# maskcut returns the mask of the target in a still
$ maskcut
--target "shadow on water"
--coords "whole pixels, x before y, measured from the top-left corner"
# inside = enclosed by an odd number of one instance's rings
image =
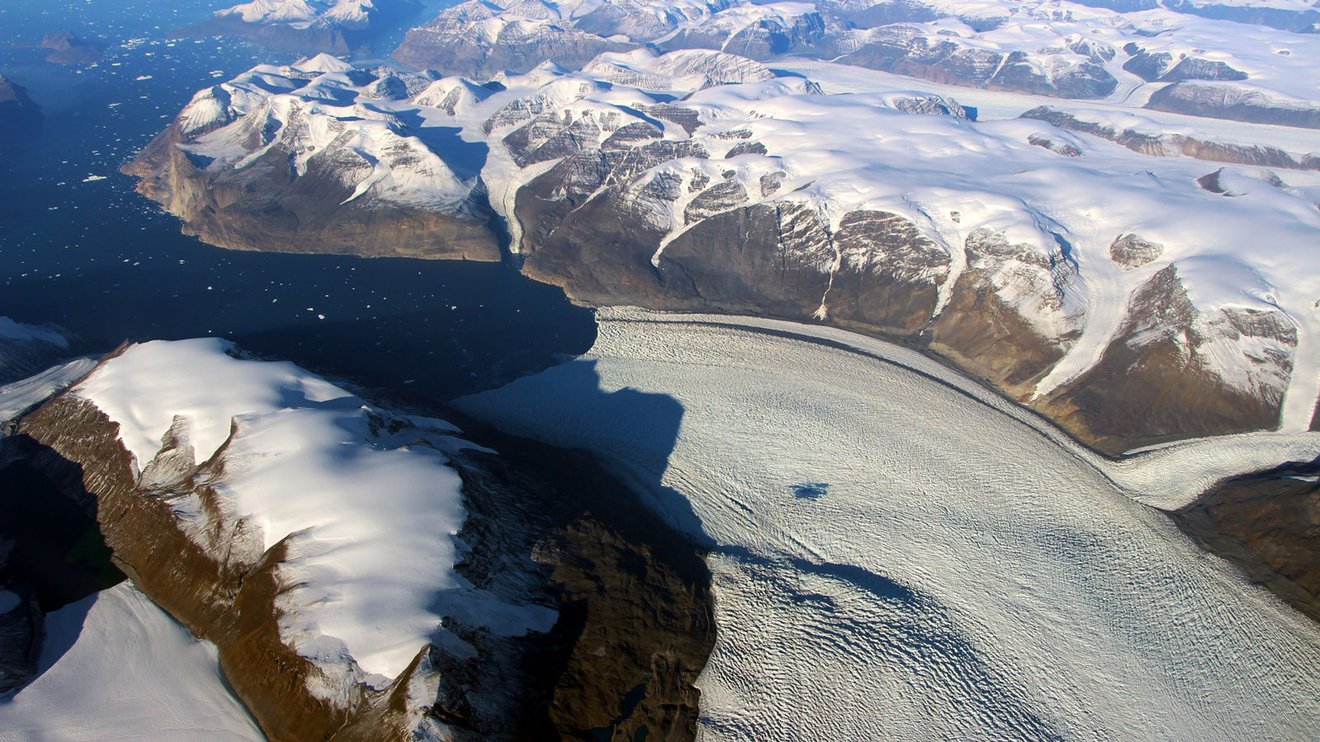
[[[456,401],[456,406],[464,412],[490,420],[495,424],[516,432],[529,427],[519,419],[541,407],[536,397],[549,389],[554,396],[555,412],[562,416],[553,443],[569,447],[594,450],[596,440],[627,441],[624,446],[616,447],[609,458],[627,462],[626,470],[614,471],[640,497],[648,499],[650,508],[697,545],[707,549],[714,545],[686,496],[664,484],[662,480],[679,435],[685,408],[672,396],[626,388],[609,391],[602,386],[596,360],[579,360],[547,369],[536,376],[534,386],[521,379],[481,395]]]

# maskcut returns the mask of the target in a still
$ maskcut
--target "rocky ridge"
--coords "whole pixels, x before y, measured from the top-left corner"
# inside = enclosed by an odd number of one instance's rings
[[[1293,153],[1274,146],[1216,141],[1188,135],[1160,131],[1152,122],[1134,121],[1132,126],[1125,128],[1112,124],[1086,120],[1083,114],[1079,115],[1048,106],[1041,106],[1024,112],[1020,117],[1048,122],[1062,129],[1090,134],[1119,144],[1139,153],[1157,156],[1185,156],[1205,160],[1273,168],[1308,170],[1320,170],[1320,152]]]
[[[483,124],[509,153],[512,177],[488,168],[489,183],[512,182],[499,209],[509,220],[528,275],[560,285],[587,304],[637,303],[659,308],[768,314],[914,339],[1012,395],[1046,410],[1084,438],[1110,451],[1176,436],[1276,427],[1300,341],[1295,318],[1308,316],[1300,306],[1288,314],[1248,297],[1272,292],[1245,278],[1247,293],[1210,299],[1204,271],[1192,271],[1194,301],[1177,266],[1209,244],[1122,229],[1148,220],[1143,208],[1115,192],[1113,207],[1136,210],[1078,221],[1078,214],[1047,206],[1113,153],[1054,130],[1047,139],[1064,142],[1088,164],[1031,195],[1004,184],[1032,207],[985,211],[985,194],[967,202],[954,193],[997,193],[995,169],[1008,165],[972,134],[997,129],[967,122],[958,103],[925,95],[868,98],[865,120],[849,118],[855,110],[797,78],[710,88],[673,103],[637,99],[620,106],[618,85],[605,94],[584,83],[575,89],[562,77],[496,112]],[[1109,420],[1082,421],[1057,406],[1095,387],[1115,394],[1129,386],[1151,389],[1150,408],[1126,407]],[[1153,331],[1181,337],[1170,366],[1143,378],[1133,371],[1155,367],[1131,356],[1118,363],[1114,378],[1085,374],[1104,358],[1119,358],[1131,334],[1145,344]],[[1038,131],[1012,133],[1013,171],[1029,158],[1053,169],[1058,150],[1028,155]],[[950,144],[958,162],[926,181],[922,172],[941,155],[925,148],[930,140]],[[853,134],[846,153],[823,145],[841,120],[851,132],[874,132],[874,140]],[[1095,358],[1060,380],[1055,371],[1090,352]],[[581,97],[545,112],[551,90]],[[1179,400],[1157,390],[1182,384],[1191,396]],[[902,195],[883,196],[885,179],[905,184]],[[1098,282],[1124,285],[1119,294],[1097,295]],[[971,166],[980,176],[963,184],[953,174]],[[1184,176],[1177,190],[1199,189],[1196,177]],[[1105,338],[1094,337],[1099,322],[1116,322]],[[1169,195],[1150,193],[1145,203],[1164,203]],[[925,187],[941,189],[929,202],[921,193]],[[1182,428],[1157,422],[1165,418],[1184,420]],[[1156,279],[1157,270],[1173,266],[1165,281]],[[1226,246],[1224,236],[1197,237]],[[1244,211],[1239,226],[1254,222]]]
[[[4,451],[62,484],[63,494],[94,513],[117,564],[156,602],[217,648],[230,684],[272,739],[512,739],[623,730],[662,739],[690,739],[695,730],[696,692],[691,686],[713,642],[704,568],[695,548],[665,536],[665,526],[611,513],[628,499],[598,479],[601,503],[572,493],[600,473],[579,461],[559,469],[580,478],[572,483],[546,464],[563,456],[496,437],[511,457],[457,439],[447,423],[386,412],[343,394],[293,367],[215,355],[215,340],[129,347],[106,361],[80,384],[23,419],[14,436],[4,439]],[[283,479],[279,463],[317,455],[313,438],[291,447],[287,433],[313,431],[317,415],[334,415],[351,436],[357,417],[367,438],[336,468],[356,499],[374,490],[368,517],[353,516],[354,528],[389,520],[393,500],[412,497],[398,479],[400,466],[437,456],[441,465],[417,502],[442,500],[462,490],[463,527],[434,533],[434,505],[400,514],[425,528],[360,534],[334,550],[317,545],[344,541],[343,529],[319,513],[356,507],[306,478]],[[379,652],[362,650],[380,633],[410,632],[405,603],[417,599],[439,612],[427,636],[384,676]],[[232,383],[221,402],[247,410],[233,419],[222,443],[207,407],[217,399],[189,372],[199,364],[227,366]],[[159,398],[128,398],[146,416],[127,421],[111,393],[136,394],[111,378],[127,363],[137,380],[163,390]],[[252,380],[282,379],[271,416],[248,406]],[[181,405],[146,463],[139,436],[175,402]],[[344,623],[362,594],[351,574],[362,569],[383,569],[369,577],[368,624]],[[426,540],[458,546],[452,576],[428,563]],[[361,489],[373,458],[395,459],[379,490]],[[302,497],[316,504],[299,530],[277,537]],[[253,486],[273,487],[283,505],[268,512],[252,498]],[[414,558],[379,563],[371,554],[382,547],[412,549]],[[353,559],[328,572],[323,566],[345,547]],[[388,585],[416,578],[422,582],[394,595]],[[272,423],[288,430],[271,440],[261,430]],[[648,689],[643,702],[628,700],[638,682]],[[353,441],[324,441],[342,456]],[[156,376],[141,380],[145,362]]]
[[[430,79],[360,72],[324,54],[289,67],[259,67],[234,80],[199,92],[172,124],[124,168],[141,179],[137,189],[183,220],[187,229],[211,244],[238,249],[499,260],[499,246],[487,223],[489,218],[478,176],[416,138],[417,125],[386,110],[392,95],[408,95],[409,86],[419,90]]]
[[[1290,33],[1262,28],[1247,32],[1230,20],[1182,15],[1191,4],[1133,3],[965,3],[907,0],[824,0],[806,3],[760,3],[747,0],[669,0],[656,4],[629,0],[489,3],[472,0],[443,10],[434,20],[410,31],[394,57],[405,64],[473,78],[529,71],[545,60],[575,70],[601,53],[647,48],[662,52],[684,49],[719,50],[762,61],[793,57],[824,59],[951,85],[1071,99],[1129,99],[1132,89],[1146,87],[1154,92],[1167,83],[1232,81],[1253,94],[1250,119],[1286,123],[1298,117],[1286,100],[1320,98],[1300,65],[1293,74],[1277,74],[1294,65],[1288,45],[1311,46]],[[1162,96],[1164,109],[1217,117],[1229,115],[1204,86],[1180,89],[1199,102],[1171,101],[1172,92]]]
[[[253,70],[293,92],[243,101],[244,86],[231,83],[227,109],[205,90],[175,122],[172,132],[203,131],[172,148],[171,158],[190,178],[201,154],[216,157],[202,172],[243,173],[264,157],[298,166],[328,156],[298,148],[297,111],[361,113],[337,135],[346,142],[375,127],[423,148],[437,129],[486,148],[479,178],[452,190],[455,201],[484,197],[507,227],[524,273],[562,287],[579,302],[759,314],[832,324],[919,343],[1059,421],[1106,452],[1189,435],[1309,425],[1315,397],[1308,273],[1278,268],[1302,259],[1301,246],[1317,227],[1314,210],[1294,208],[1310,192],[1225,168],[1209,190],[1195,160],[1146,158],[1148,147],[1111,132],[1126,148],[1066,130],[1091,128],[1071,117],[1038,110],[1022,120],[976,122],[956,100],[920,92],[831,95],[807,77],[782,76],[746,57],[702,49],[658,54],[645,51],[601,54],[577,73],[551,63],[489,85],[459,77],[435,79],[377,72]],[[407,196],[396,170],[378,179],[346,166],[341,182],[354,181],[368,204]],[[139,160],[146,194],[180,192],[178,173],[153,171],[150,151]],[[1268,263],[1236,246],[1273,229],[1278,252]],[[1144,400],[1142,405],[1109,406],[1105,416],[1079,412],[1115,395]],[[205,209],[170,208],[198,220],[187,229],[212,233]],[[269,156],[253,121],[278,121]],[[400,80],[389,97],[370,97],[390,78]],[[1224,152],[1273,160],[1264,148]]]

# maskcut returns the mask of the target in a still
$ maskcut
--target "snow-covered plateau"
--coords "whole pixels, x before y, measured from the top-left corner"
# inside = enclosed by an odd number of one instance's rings
[[[982,116],[953,97],[957,90],[839,64],[809,62],[788,71],[717,50],[604,52],[575,71],[551,64],[491,81],[354,68],[325,55],[285,67],[263,66],[199,93],[132,167],[147,192],[208,240],[226,246],[337,250],[331,232],[347,234],[354,251],[398,255],[399,231],[378,229],[397,213],[434,215],[440,247],[406,253],[435,257],[495,257],[488,212],[503,218],[526,272],[587,303],[765,314],[914,339],[1064,424],[1072,433],[1109,452],[1195,435],[1310,428],[1320,392],[1320,275],[1309,268],[1320,227],[1320,175],[1310,170],[1320,143],[1294,128],[1216,121],[1105,104],[1042,106],[1038,96],[992,91],[978,95],[995,105],[996,116]],[[366,222],[378,232],[361,240]]]
[[[1260,447],[1308,458],[1320,453],[1317,433],[1258,439],[1253,449],[1194,442],[1114,465],[1087,455],[1050,426],[911,351],[814,327],[710,316],[670,316],[614,309],[603,313],[598,342],[587,356],[458,402],[463,411],[516,432],[593,452],[646,495],[652,507],[711,544],[718,642],[701,679],[703,739],[1011,738],[1016,739],[1313,739],[1320,731],[1320,642],[1313,624],[1219,559],[1200,551],[1166,516],[1132,498],[1179,502],[1201,477],[1268,466]]]
[[[188,738],[234,732],[213,701],[231,691],[271,739],[516,739],[587,736],[598,728],[691,738],[699,709],[694,682],[714,642],[706,567],[697,546],[654,515],[639,512],[624,490],[585,457],[484,431],[500,451],[470,442],[445,420],[382,409],[293,364],[257,360],[218,338],[128,345],[96,363],[78,360],[0,390],[5,406],[11,389],[25,412],[0,436],[0,510],[38,520],[51,539],[34,539],[9,527],[0,534],[0,688],[17,693],[0,711],[0,736],[82,738],[96,733],[150,736],[163,725]],[[139,696],[118,681],[168,661],[186,630],[211,644],[179,651],[177,693]],[[160,656],[136,657],[143,633],[162,634]],[[124,703],[103,720],[83,715],[118,698]],[[75,603],[126,574],[133,583]],[[33,409],[37,396],[57,391],[75,374],[77,383]],[[178,695],[201,698],[187,723],[171,721],[193,710]],[[171,625],[142,595],[187,627]],[[211,681],[217,659],[228,689]],[[44,710],[68,703],[70,709],[41,720]],[[146,720],[156,702],[175,705]],[[84,682],[87,703],[70,703]],[[36,647],[51,658],[34,664]]]
[[[468,547],[458,535],[466,519],[461,478],[450,460],[464,450],[478,450],[445,421],[386,412],[294,365],[248,359],[224,340],[200,340],[134,344],[105,360],[69,390],[21,420],[18,437],[42,445],[46,462],[74,461],[116,559],[150,597],[219,647],[226,673],[267,732],[281,738],[321,733],[350,723],[444,736],[445,724],[429,711],[438,701],[441,657],[476,658],[482,642],[550,630],[558,614],[530,593],[506,598],[476,587],[456,570]]]
[[[314,24],[318,24],[355,29],[366,27],[377,10],[374,0],[253,0],[216,11],[214,16],[222,18],[234,17],[251,24],[286,25],[296,29],[302,29]]]
[[[187,29],[183,33],[198,36],[219,35],[242,38],[272,50],[303,53],[330,52],[338,53],[365,52],[423,7],[417,0],[251,0],[215,10],[207,21]]]

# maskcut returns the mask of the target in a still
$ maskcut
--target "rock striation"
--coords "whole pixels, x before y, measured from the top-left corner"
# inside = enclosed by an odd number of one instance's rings
[[[225,356],[236,351],[211,340],[132,346],[107,359],[83,382],[24,418],[6,448],[64,485],[64,495],[91,506],[116,562],[151,599],[217,648],[225,674],[237,694],[272,739],[516,739],[620,733],[672,740],[693,738],[698,696],[692,685],[713,643],[706,571],[699,551],[661,524],[626,508],[626,494],[596,469],[556,452],[489,434],[509,455],[458,438],[448,423],[375,409],[294,367]],[[407,605],[417,602],[437,617],[414,648],[372,644],[383,634],[410,635]],[[318,445],[339,462],[289,479],[280,467],[318,456]],[[450,533],[433,519],[451,493],[461,498],[463,512]],[[198,365],[225,371],[231,385],[217,395],[199,382]],[[432,475],[407,484],[407,470],[429,460],[440,465]],[[388,527],[395,505],[410,498],[421,507],[397,512],[412,528]],[[450,566],[428,562],[428,550],[457,548]],[[159,442],[145,444],[146,428],[172,414]],[[318,442],[317,419],[324,416],[339,433]],[[358,512],[344,523],[357,532],[348,538],[336,521],[344,510]],[[133,404],[142,417],[122,418],[122,403]],[[269,487],[271,511],[253,496]],[[134,396],[149,386],[162,390],[155,399]],[[246,411],[225,422],[225,404]],[[109,383],[131,371],[138,384]],[[262,431],[272,424],[284,432],[272,439]],[[388,587],[402,580],[412,586],[396,594]],[[370,495],[368,511],[351,503]],[[644,700],[631,698],[637,686],[647,689]],[[217,422],[230,431],[219,441]],[[383,561],[381,549],[400,552]]]
[[[1029,110],[1020,115],[1024,118],[1045,121],[1059,128],[1088,134],[1106,139],[1143,154],[1168,157],[1185,156],[1204,160],[1265,167],[1307,170],[1320,170],[1320,153],[1292,153],[1277,147],[1259,144],[1243,144],[1210,140],[1181,134],[1162,132],[1154,122],[1135,120],[1129,129],[1084,119],[1084,114],[1079,115],[1048,106],[1041,106]]]
[[[379,107],[373,97],[391,82],[408,86],[393,74],[350,75],[348,66],[325,55],[285,68],[258,68],[237,80],[200,91],[167,129],[159,135],[123,170],[140,178],[138,190],[184,221],[185,229],[211,244],[234,249],[454,258],[487,261],[500,259],[499,244],[490,227],[479,176],[441,155],[418,138],[416,125]],[[340,99],[321,99],[328,78],[338,79]],[[430,80],[416,79],[410,83],[418,87]]]
[[[1307,191],[1226,167],[1213,175],[1178,153],[1310,169],[1314,158],[1269,148],[1220,144],[1178,134],[1156,137],[1047,106],[1016,120],[983,123],[953,98],[923,93],[830,94],[818,83],[724,51],[605,52],[574,72],[552,62],[493,82],[350,69],[334,60],[308,60],[290,69],[261,68],[196,96],[167,133],[135,162],[142,189],[185,218],[187,228],[218,244],[305,249],[280,243],[336,219],[353,235],[373,213],[416,208],[451,226],[483,233],[493,259],[497,224],[507,227],[511,250],[526,275],[559,286],[581,303],[753,314],[829,323],[926,347],[1110,453],[1168,438],[1308,425],[1318,390],[1310,368],[1312,282],[1302,247],[1320,225]],[[315,250],[469,258],[451,232],[437,237],[440,248],[405,252],[388,232],[347,249],[329,239]],[[1240,248],[1270,232],[1273,256]],[[297,230],[278,231],[278,219],[299,223]]]

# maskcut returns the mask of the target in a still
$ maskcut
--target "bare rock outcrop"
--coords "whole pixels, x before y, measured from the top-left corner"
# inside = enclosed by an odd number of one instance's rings
[[[17,433],[32,464],[64,479],[64,495],[86,501],[116,562],[153,601],[219,649],[221,665],[234,690],[271,739],[412,739],[437,732],[454,739],[582,738],[602,733],[686,741],[695,735],[698,694],[693,684],[714,642],[708,575],[700,550],[654,516],[631,505],[630,494],[584,457],[488,432],[480,440],[508,454],[482,447],[456,452],[450,463],[461,475],[466,519],[458,535],[466,554],[456,568],[473,590],[500,600],[556,606],[559,617],[550,632],[503,636],[484,627],[479,613],[446,619],[445,629],[467,646],[461,652],[441,641],[423,647],[401,673],[385,686],[353,682],[326,693],[324,667],[298,651],[283,625],[290,585],[284,565],[297,558],[294,534],[265,550],[254,524],[229,512],[219,491],[230,474],[228,453],[237,432],[207,461],[196,464],[187,424],[177,415],[156,456],[137,473],[116,425],[91,401],[66,392],[23,419]],[[380,436],[408,441],[409,419],[382,415],[371,424]]]
[[[1145,107],[1161,111],[1255,123],[1316,129],[1320,127],[1320,107],[1308,103],[1278,98],[1257,90],[1234,86],[1228,83],[1177,82],[1156,91]]]
[[[1222,483],[1172,515],[1180,527],[1208,550],[1234,563],[1254,582],[1262,584],[1292,606],[1316,621],[1320,621],[1320,484],[1316,480],[1314,466],[1287,465],[1274,471],[1232,479]]]
[[[1155,133],[1133,129],[1123,129],[1085,120],[1074,114],[1048,106],[1040,106],[1025,112],[1019,117],[1044,121],[1063,129],[1089,134],[1114,142],[1139,153],[1158,156],[1186,156],[1204,160],[1257,166],[1309,170],[1320,170],[1320,160],[1309,154],[1293,154],[1274,146],[1215,141],[1181,134]]]
[[[1071,384],[1036,404],[1040,409],[1104,451],[1115,454],[1130,448],[1198,434],[1243,432],[1277,427],[1284,388],[1292,368],[1292,354],[1297,342],[1296,327],[1277,310],[1224,308],[1208,316],[1192,304],[1175,263],[1157,273],[1131,297],[1125,322],[1096,365]],[[1230,352],[1241,361],[1231,371],[1242,378],[1232,378],[1211,363],[1211,353],[1223,356]]]

